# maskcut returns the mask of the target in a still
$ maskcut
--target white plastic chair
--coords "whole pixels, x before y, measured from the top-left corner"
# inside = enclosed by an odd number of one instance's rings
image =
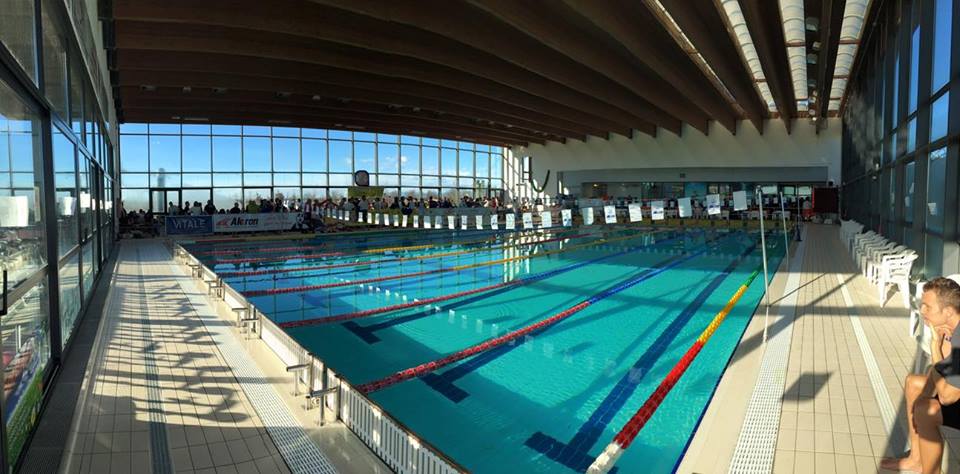
[[[855,240],[853,249],[851,255],[854,259],[854,261],[859,263],[859,258],[865,251],[869,247],[875,247],[884,245],[888,241],[884,237],[878,234],[874,234],[866,237],[861,237]]]
[[[875,239],[880,236],[876,232],[872,231],[868,231],[864,233],[855,234],[850,240],[847,248],[849,253],[853,255],[856,248],[859,242],[869,240]]]
[[[865,262],[864,270],[864,274],[871,283],[876,284],[878,280],[878,272],[884,258],[891,257],[908,253],[916,253],[903,245],[899,245],[894,247],[882,250],[873,251]]]
[[[888,240],[881,236],[875,235],[874,237],[861,239],[857,242],[851,255],[851,256],[859,268],[862,263],[862,258],[869,252],[876,249],[881,249],[890,243]]]
[[[890,241],[887,240],[877,244],[864,247],[857,261],[858,266],[864,276],[868,276],[868,268],[869,262],[873,261],[879,256],[890,254],[897,246],[896,242]]]
[[[891,284],[897,285],[902,296],[905,308],[910,309],[909,290],[909,281],[910,271],[914,262],[919,256],[914,252],[904,254],[884,257],[878,269],[877,284],[881,307],[885,305],[887,286]]]

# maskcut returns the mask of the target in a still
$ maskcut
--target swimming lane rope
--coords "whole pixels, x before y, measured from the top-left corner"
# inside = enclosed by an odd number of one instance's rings
[[[358,266],[376,265],[386,263],[425,260],[429,259],[462,255],[484,251],[505,249],[529,245],[534,245],[568,239],[575,239],[597,235],[598,234],[576,234],[536,241],[517,243],[481,248],[414,256],[415,257],[402,257],[374,260],[341,263],[325,265],[285,268],[223,272],[218,275],[222,277],[255,276],[260,275],[315,271]]]
[[[552,270],[505,282],[498,283],[477,288],[399,304],[323,317],[278,323],[280,328],[290,328],[326,324],[362,318],[389,312],[402,310],[450,300],[503,288],[528,284],[545,279],[592,264],[631,253],[656,245],[660,245],[677,240],[680,237],[673,237],[662,241],[630,248],[627,250],[576,263]]]
[[[674,257],[663,262],[658,267],[649,269],[613,287],[607,289],[561,312],[540,321],[454,353],[445,357],[397,372],[389,376],[360,385],[356,388],[365,393],[377,391],[412,378],[421,376],[451,364],[505,344],[534,332],[545,328],[557,323],[602,300],[636,285],[704,253],[709,249],[705,247],[682,258]]]
[[[628,448],[640,431],[652,417],[662,402],[672,389],[745,292],[760,272],[760,268],[754,270],[702,333],[646,400],[588,469],[587,473],[605,473],[610,470],[622,454],[624,450]]]
[[[466,245],[487,243],[495,239],[501,235],[493,235],[483,239],[477,239],[464,242],[441,242],[433,244],[422,244],[407,246],[382,247],[373,249],[362,250],[357,252],[327,252],[316,254],[300,254],[270,257],[253,257],[226,259],[217,259],[210,262],[212,265],[223,264],[258,263],[263,262],[281,262],[285,260],[299,259],[304,260],[319,259],[331,257],[347,256],[361,254],[372,254],[389,252],[422,250],[439,247],[455,245]],[[328,248],[328,250],[345,250],[356,246],[336,247]],[[516,235],[520,237],[531,235],[527,233],[522,233],[525,235]],[[574,230],[566,230],[562,232],[570,232]]]
[[[530,255],[524,255],[484,262],[448,267],[444,267],[417,272],[381,277],[304,286],[263,290],[256,290],[241,292],[248,297],[303,292],[320,289],[342,287],[346,286],[396,280],[427,275],[460,271],[511,262],[557,254],[618,241],[637,238],[637,234],[615,238],[603,238],[593,242],[575,245],[560,249],[547,251]]]

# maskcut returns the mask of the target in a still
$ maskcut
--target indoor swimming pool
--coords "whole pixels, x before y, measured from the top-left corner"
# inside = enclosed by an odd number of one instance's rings
[[[759,231],[700,228],[596,227],[518,232],[424,230],[331,236],[304,240],[198,243],[186,248],[302,345],[414,432],[473,472],[583,472],[632,416],[750,275],[763,267]],[[619,472],[669,472],[674,471],[763,292],[763,279],[757,277],[618,463]],[[785,249],[782,232],[771,232],[766,239],[771,279]],[[471,356],[429,365],[473,346]],[[483,345],[509,334],[521,334],[508,342]],[[419,367],[413,376],[398,377],[404,370]]]

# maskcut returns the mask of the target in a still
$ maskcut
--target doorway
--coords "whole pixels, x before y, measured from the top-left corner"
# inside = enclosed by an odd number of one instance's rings
[[[149,195],[149,204],[151,211],[155,214],[168,214],[168,204],[172,203],[176,206],[181,206],[181,190],[172,188],[151,188]]]

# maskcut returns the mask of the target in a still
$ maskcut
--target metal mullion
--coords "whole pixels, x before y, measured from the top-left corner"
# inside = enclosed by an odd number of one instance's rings
[[[50,262],[58,262],[59,252],[59,231],[56,216],[55,177],[53,155],[51,123],[49,119],[50,113],[49,109],[41,121],[41,131],[42,175],[41,190],[44,206],[42,216],[45,226],[47,254],[48,315],[51,350],[51,366],[59,365],[62,357],[62,339],[60,313],[59,286],[59,265],[51,265]],[[76,146],[74,154],[76,158]]]

